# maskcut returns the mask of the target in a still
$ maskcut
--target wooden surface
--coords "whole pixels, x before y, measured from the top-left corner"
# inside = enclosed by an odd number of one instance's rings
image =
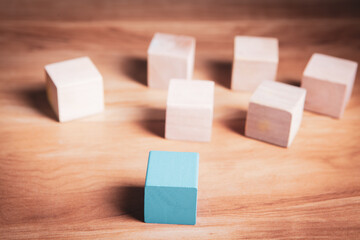
[[[229,90],[233,54],[233,39],[236,34],[254,35],[279,38],[280,50],[278,81],[299,85],[303,69],[313,52],[319,52],[360,62],[360,7],[358,1],[289,1],[285,0],[223,1],[121,1],[69,1],[14,1],[0,1],[0,239],[241,239],[282,238],[356,239],[360,238],[360,82],[358,73],[352,97],[342,119],[338,120],[306,112],[300,129],[290,149],[285,149],[244,137],[244,124],[249,95]],[[146,49],[155,31],[195,36],[197,40],[197,47],[194,78],[216,80],[213,134],[211,143],[193,143],[164,140],[164,124],[166,91],[149,89],[144,84],[146,80]],[[149,150],[195,151],[200,153],[198,217],[196,226],[164,225],[144,224],[143,219],[143,189]],[[103,114],[63,124],[56,122],[45,95],[44,65],[54,62],[85,55],[90,56],[104,77],[106,109]]]

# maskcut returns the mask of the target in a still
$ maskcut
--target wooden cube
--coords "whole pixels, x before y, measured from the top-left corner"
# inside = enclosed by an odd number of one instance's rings
[[[145,185],[144,206],[144,222],[149,223],[178,224],[183,224],[192,225],[196,224],[197,202],[198,181],[199,163],[199,154],[192,152],[177,152],[155,151],[151,151],[149,155]]]
[[[356,74],[358,64],[356,62],[330,56],[316,53],[313,54],[304,71],[301,86],[307,90],[307,95],[305,103],[305,109],[311,111],[336,118],[340,118],[343,114],[346,106],[351,96]]]
[[[51,64],[45,66],[46,80],[46,87],[48,99],[60,122],[64,122],[102,112],[104,108],[104,99],[103,80],[101,75],[91,60],[87,57],[82,57],[74,59]]]
[[[153,38],[148,49],[148,86],[152,88],[164,89],[168,89],[170,79],[175,78],[179,78],[191,80],[193,75],[195,52],[195,38],[187,36],[156,33]]]
[[[263,81],[256,90],[251,97],[248,109],[245,130],[245,135],[249,137],[267,142],[284,147],[290,146],[300,126],[302,118],[305,98],[306,94],[306,90],[301,88],[273,81]]]
[[[182,79],[174,79],[170,81],[167,102],[165,132],[165,137],[168,139],[179,140],[198,141],[205,142],[211,140],[212,125],[213,117],[214,95],[214,81],[198,80],[194,80],[190,81]]]
[[[231,88],[234,90],[239,90],[252,92],[258,87],[261,82],[267,80],[275,82],[279,57],[278,40],[274,38],[240,36],[236,36],[235,39],[234,56],[232,74],[232,79]]]

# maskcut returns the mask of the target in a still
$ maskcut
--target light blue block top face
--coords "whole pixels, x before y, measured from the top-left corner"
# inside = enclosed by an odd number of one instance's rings
[[[150,151],[149,156],[147,172],[145,186],[173,187],[198,188],[198,179],[199,157],[199,153],[189,152],[178,152],[156,151]]]

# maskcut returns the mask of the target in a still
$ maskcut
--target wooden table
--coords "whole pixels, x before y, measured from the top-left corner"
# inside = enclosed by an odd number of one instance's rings
[[[360,78],[357,79],[351,100],[342,119],[338,120],[305,111],[301,128],[291,147],[287,149],[264,143],[244,137],[244,126],[249,94],[229,90],[234,35],[238,34],[277,37],[280,42],[280,58],[278,81],[298,85],[305,66],[312,53],[318,52],[345,58],[360,62],[360,6],[358,1],[289,1],[285,0],[223,1],[139,1],[103,1],[99,0],[29,1],[0,1],[0,239],[212,239],[311,238],[360,239]],[[213,135],[211,143],[195,143],[164,140],[164,120],[166,92],[146,88],[146,50],[155,31],[191,35],[197,38],[195,79],[207,79],[216,81]],[[143,189],[149,150],[195,151],[200,153],[200,165],[197,225],[193,226],[146,224],[143,221]],[[43,65],[85,55],[90,56],[104,77],[106,106],[105,112],[95,116],[62,124],[56,121],[45,96]]]

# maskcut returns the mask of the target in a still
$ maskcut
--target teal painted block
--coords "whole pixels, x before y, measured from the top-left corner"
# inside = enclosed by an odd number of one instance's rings
[[[178,152],[150,151],[149,155],[145,186],[144,207],[144,219],[146,223],[182,224],[193,225],[196,223],[197,204],[198,177],[199,161],[199,154],[190,152]]]

